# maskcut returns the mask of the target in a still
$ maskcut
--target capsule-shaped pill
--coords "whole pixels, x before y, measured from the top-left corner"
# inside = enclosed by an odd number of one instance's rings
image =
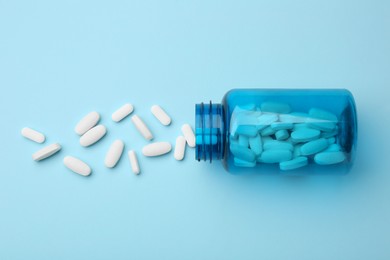
[[[284,140],[288,138],[289,136],[289,134],[287,130],[283,129],[282,130],[278,130],[275,134],[276,139],[279,140]]]
[[[258,117],[257,128],[257,130],[261,131],[262,130],[269,126],[273,123],[277,121],[278,119],[278,115],[274,114],[262,114],[262,115]]]
[[[103,137],[104,137],[107,131],[105,126],[103,125],[99,125],[94,127],[81,136],[80,141],[81,146],[86,147],[87,147],[95,143],[101,139]]]
[[[128,104],[123,105],[122,107],[115,111],[112,115],[112,120],[115,122],[119,122],[132,113],[134,109],[133,106],[133,105],[128,103]]]
[[[238,167],[248,167],[246,168],[255,167],[256,165],[256,161],[251,161],[251,162],[240,159],[235,157],[234,160],[234,165]]]
[[[92,171],[90,167],[84,162],[77,158],[70,156],[66,156],[63,161],[64,164],[67,168],[76,173],[83,176],[88,176],[90,175]]]
[[[307,128],[303,128],[292,132],[291,134],[291,138],[294,142],[298,143],[299,142],[306,142],[318,139],[321,133],[319,130]]]
[[[190,125],[188,124],[184,124],[181,128],[183,135],[184,136],[186,140],[188,145],[191,147],[195,147],[196,142],[194,133]]]
[[[75,128],[75,132],[79,135],[82,135],[92,128],[98,123],[100,119],[100,114],[95,111],[88,113],[84,118],[82,118],[76,126]]]
[[[276,131],[281,130],[287,130],[292,129],[294,125],[292,124],[294,123],[286,122],[275,122],[271,124],[270,127]]]
[[[264,141],[264,145],[263,146],[264,150],[286,150],[293,151],[293,145],[290,143],[286,141],[270,140],[266,141]]]
[[[21,130],[22,137],[23,136],[28,139],[35,142],[39,143],[43,143],[45,140],[45,135],[33,129],[26,127]]]
[[[279,163],[285,161],[291,160],[292,156],[292,152],[289,150],[283,149],[285,150],[272,149],[274,150],[269,150],[263,151],[263,152],[259,158],[258,161],[264,163]]]
[[[336,128],[336,124],[338,121],[337,116],[327,111],[321,109],[315,108],[313,108],[309,110],[310,119],[308,117],[307,122],[311,128],[314,128],[323,131],[327,132],[332,131]]]
[[[239,159],[251,162],[255,161],[256,157],[256,155],[252,150],[247,147],[242,146],[237,143],[231,143],[230,146],[230,150],[234,156],[238,158]]]
[[[257,135],[257,136],[249,138],[249,146],[250,148],[256,155],[257,156],[261,154],[263,150],[263,146],[262,137],[259,135]]]
[[[134,174],[138,175],[140,172],[140,168],[136,154],[134,150],[130,150],[128,153],[128,155],[132,170]]]
[[[158,105],[154,105],[151,107],[151,111],[153,115],[157,118],[160,123],[166,126],[167,126],[171,124],[171,117]]]
[[[314,156],[314,160],[317,164],[322,165],[328,165],[337,164],[343,162],[346,158],[344,152],[339,151],[335,151],[333,152],[323,152],[319,153]]]
[[[143,155],[149,157],[153,157],[163,155],[170,152],[172,147],[170,146],[172,145],[168,142],[156,142],[151,144],[150,144],[143,147],[142,151]]]
[[[301,148],[301,154],[305,156],[315,154],[324,150],[329,146],[327,139],[323,138],[318,139],[304,144]]]
[[[275,134],[276,130],[275,130],[269,126],[260,131],[261,136],[266,137],[264,136],[269,136]]]
[[[109,168],[111,168],[115,167],[119,160],[122,154],[124,148],[124,144],[123,141],[119,140],[115,140],[110,147],[106,155],[105,160],[105,166]]]
[[[137,129],[146,140],[152,140],[153,138],[153,136],[151,132],[147,126],[144,122],[138,115],[135,115],[131,117],[131,120]]]
[[[186,144],[186,139],[182,136],[178,136],[176,140],[175,148],[174,153],[174,158],[179,161],[184,159]]]
[[[61,150],[61,145],[57,143],[44,147],[43,149],[42,149],[36,152],[32,155],[33,160],[35,161],[39,161],[47,158],[53,155],[59,151]]]
[[[291,170],[295,169],[300,168],[307,165],[308,164],[308,160],[307,157],[297,157],[293,159],[288,161],[280,162],[279,166],[281,170],[285,171],[287,170]]]

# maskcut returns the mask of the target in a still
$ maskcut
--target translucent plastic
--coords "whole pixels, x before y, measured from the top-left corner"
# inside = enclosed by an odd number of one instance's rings
[[[290,174],[295,175],[324,173],[329,174],[346,174],[353,165],[357,139],[357,124],[355,103],[352,95],[348,90],[342,89],[237,89],[228,92],[220,104],[204,103],[196,104],[196,160],[211,161],[220,160],[228,171],[232,173],[250,172],[272,174]]]

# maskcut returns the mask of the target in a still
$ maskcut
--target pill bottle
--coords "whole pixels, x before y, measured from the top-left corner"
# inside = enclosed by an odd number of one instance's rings
[[[354,99],[351,93],[345,89],[233,89],[226,93],[220,104],[211,102],[196,104],[195,109],[196,157],[197,161],[221,161],[227,171],[233,173],[243,173],[247,172],[271,174],[309,175],[320,174],[346,174],[351,168],[355,156],[357,137],[357,119]]]

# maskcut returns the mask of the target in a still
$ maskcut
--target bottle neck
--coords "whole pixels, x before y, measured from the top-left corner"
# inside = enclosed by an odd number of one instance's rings
[[[195,128],[196,136],[196,158],[198,161],[202,160],[206,161],[219,160],[224,157],[224,147],[225,141],[224,134],[225,128],[224,113],[222,104],[214,104],[213,105],[211,101],[205,105],[204,103],[196,104],[196,130]]]

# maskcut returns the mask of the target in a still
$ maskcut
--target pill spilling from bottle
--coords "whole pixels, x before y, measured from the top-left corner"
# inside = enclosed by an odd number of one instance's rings
[[[84,147],[92,146],[104,137],[108,131],[105,125],[99,123],[101,116],[98,112],[92,111],[83,117],[76,125],[74,129],[76,134],[80,136],[79,140],[79,144]],[[112,143],[108,149],[104,159],[104,163],[107,168],[115,168],[122,156],[126,144],[121,139],[117,139]],[[89,176],[92,172],[91,166],[86,162],[81,159],[71,155],[66,155],[63,160],[64,166],[71,171],[82,176]],[[170,143],[165,141],[158,141],[145,145],[142,150],[142,154],[147,157],[152,157],[161,156],[170,153],[172,147]],[[40,149],[32,155],[33,160],[40,161],[53,156],[59,152],[62,148],[59,143],[54,143]],[[151,130],[141,118],[137,115],[132,115],[131,120],[136,128],[141,135],[146,141],[150,141],[154,138]],[[162,125],[166,126],[170,126],[172,119],[162,107],[154,104],[151,108],[151,112]],[[119,123],[132,113],[134,108],[130,103],[124,105],[112,113],[111,118],[114,122]],[[46,138],[42,133],[31,128],[26,127],[21,130],[22,136],[37,143],[43,143]],[[173,157],[178,161],[183,160],[185,153],[186,140],[184,136],[180,135],[178,139],[179,141],[175,146],[175,153]],[[128,150],[128,157],[132,172],[137,175],[141,172],[136,150]],[[194,132],[189,124],[183,124],[183,133],[189,138],[189,142],[193,144]]]

